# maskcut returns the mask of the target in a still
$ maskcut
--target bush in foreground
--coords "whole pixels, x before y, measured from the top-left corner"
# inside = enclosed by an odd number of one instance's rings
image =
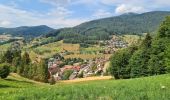
[[[54,76],[51,75],[51,77],[49,81],[50,85],[54,85],[56,82]]]
[[[10,66],[7,64],[0,64],[0,76],[1,78],[5,78],[9,75],[10,71]]]

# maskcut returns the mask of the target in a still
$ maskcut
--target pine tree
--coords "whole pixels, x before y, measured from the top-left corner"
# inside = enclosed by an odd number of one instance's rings
[[[39,73],[38,71],[39,80],[44,82],[48,82],[48,71],[47,60],[46,59],[42,59],[39,65],[38,69]]]
[[[23,63],[27,65],[31,62],[31,60],[28,53],[26,52],[25,52],[22,58]]]
[[[158,38],[160,39],[155,39],[152,44],[151,53],[150,58],[148,64],[150,75],[152,75],[165,74],[166,70],[165,72],[166,65],[165,67],[165,57],[166,41],[165,43],[164,39],[162,39]]]
[[[168,16],[165,21],[161,24],[158,32],[158,36],[153,40],[151,53],[152,53],[151,57],[149,61],[149,64],[148,65],[151,70],[149,71],[153,72],[150,74],[164,74],[170,71],[168,71],[169,69],[169,65],[168,63],[170,58],[169,57],[169,51],[170,39],[169,41],[170,35],[170,16]]]
[[[139,50],[135,52],[133,56],[131,57],[130,62],[128,66],[131,67],[131,77],[132,77],[148,76],[149,75],[148,62],[150,58],[150,51],[151,47],[152,39],[150,35],[151,34],[147,34],[141,45],[139,46]]]
[[[170,16],[167,16],[165,22],[164,20],[160,27],[158,32],[158,36],[159,38],[170,37]]]
[[[22,57],[21,64],[18,68],[19,68],[19,74],[25,76],[23,77],[28,77],[29,67],[29,63],[30,65],[31,60],[28,53],[26,52],[25,52]]]
[[[4,55],[3,60],[1,61],[8,63],[10,63],[11,64],[13,60],[13,56],[12,52],[8,49]]]

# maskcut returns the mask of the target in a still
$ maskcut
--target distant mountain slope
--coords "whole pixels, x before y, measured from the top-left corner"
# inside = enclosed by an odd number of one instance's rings
[[[159,26],[161,22],[165,19],[166,16],[170,15],[170,11],[154,11],[152,12],[148,12],[140,14],[132,13],[125,14],[118,16],[107,18],[95,20],[83,23],[79,25],[72,28],[65,28],[59,29],[54,32],[49,32],[51,33],[44,35],[47,37],[56,37],[55,39],[59,40],[63,39],[65,42],[74,43],[83,43],[88,41],[89,42],[96,42],[92,40],[101,40],[108,39],[110,34],[138,34],[151,32],[155,32]]]
[[[29,26],[24,26],[13,28],[4,28],[0,27],[0,34],[6,33],[10,34],[14,36],[22,36],[27,38],[28,37],[35,37],[46,34],[52,31],[53,31],[55,30],[49,27],[44,25],[39,25],[41,26],[33,26],[27,27]]]
[[[156,30],[159,26],[162,21],[163,21],[166,16],[170,15],[170,11],[156,11],[152,12],[149,12],[140,14],[136,14],[132,13],[120,15],[120,16],[113,17],[101,19],[92,21],[81,24],[75,27],[74,28],[82,32],[83,32],[92,28],[102,28],[106,30],[111,33],[137,33],[152,32]]]

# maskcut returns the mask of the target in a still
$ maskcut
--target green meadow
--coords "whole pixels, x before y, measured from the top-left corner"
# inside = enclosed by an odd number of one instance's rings
[[[51,85],[43,83],[39,83],[28,80],[27,79],[10,76],[6,79],[0,79],[0,100],[170,100],[170,74],[166,74],[168,75],[163,75],[150,77],[133,79],[123,80],[112,80],[114,79],[106,80],[91,81],[72,83],[65,83],[59,82],[54,85]]]

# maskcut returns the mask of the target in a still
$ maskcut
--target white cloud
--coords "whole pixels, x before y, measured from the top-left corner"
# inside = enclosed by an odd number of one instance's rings
[[[47,14],[48,16],[55,17],[64,17],[69,15],[73,13],[74,12],[70,11],[67,9],[63,7],[58,7],[51,9]]]
[[[69,4],[71,0],[40,0],[40,2],[46,3],[56,6],[63,6],[68,4],[68,2]]]
[[[129,5],[125,4],[123,4],[119,5],[115,10],[116,15],[117,14],[121,14],[131,12],[139,13],[147,11],[145,8],[138,6]]]
[[[11,22],[6,20],[2,20],[1,22],[0,20],[0,26],[5,27],[10,25],[11,23]]]
[[[170,0],[37,0],[42,2],[40,3],[40,7],[42,3],[53,5],[48,8],[47,7],[48,12],[43,13],[35,11],[29,10],[31,11],[24,10],[19,7],[20,6],[19,4],[21,3],[16,3],[16,1],[33,3],[30,1],[32,0],[16,0],[14,3],[13,1],[6,5],[0,4],[0,15],[1,13],[0,20],[0,27],[4,26],[5,27],[10,27],[23,26],[28,26],[45,24],[56,28],[57,27],[67,27],[74,26],[91,19],[107,17],[114,15],[131,12],[141,13],[146,11],[157,10],[164,8],[164,9],[169,8],[170,10]],[[82,11],[87,11],[83,9],[88,9],[87,12],[82,12],[83,14],[81,16],[85,15],[90,17],[88,18],[78,18],[81,17],[78,15],[82,8]],[[73,6],[72,10],[68,9]],[[74,9],[78,7],[80,8],[78,9]],[[81,5],[83,6],[81,9]],[[91,13],[95,11],[95,13]],[[76,6],[75,8],[73,7]]]
[[[108,5],[118,4],[124,2],[124,0],[101,0],[101,3]]]
[[[96,18],[101,18],[113,16],[111,15],[113,14],[105,10],[101,9],[100,9],[96,11],[92,16]]]
[[[89,5],[95,5],[100,2],[98,1],[100,0],[72,0],[71,3],[75,5],[82,4],[91,6]]]
[[[12,7],[3,5],[0,4],[0,10],[1,14],[0,19],[0,27],[8,27],[25,26],[41,25],[45,25],[44,24],[55,28],[62,27],[69,27],[77,25],[87,20],[85,19],[80,19],[68,18],[68,16],[72,13],[64,8],[60,7],[56,8],[56,10],[52,9],[54,10],[49,11],[49,13],[45,14],[47,13],[31,12],[27,11]]]
[[[103,4],[111,6],[113,5],[118,7],[115,10],[115,12],[119,13],[123,14],[121,13],[134,12],[139,13],[149,11],[157,10],[161,10],[163,8],[164,8],[163,10],[167,10],[165,9],[169,10],[170,8],[170,0],[100,0],[102,4]]]

